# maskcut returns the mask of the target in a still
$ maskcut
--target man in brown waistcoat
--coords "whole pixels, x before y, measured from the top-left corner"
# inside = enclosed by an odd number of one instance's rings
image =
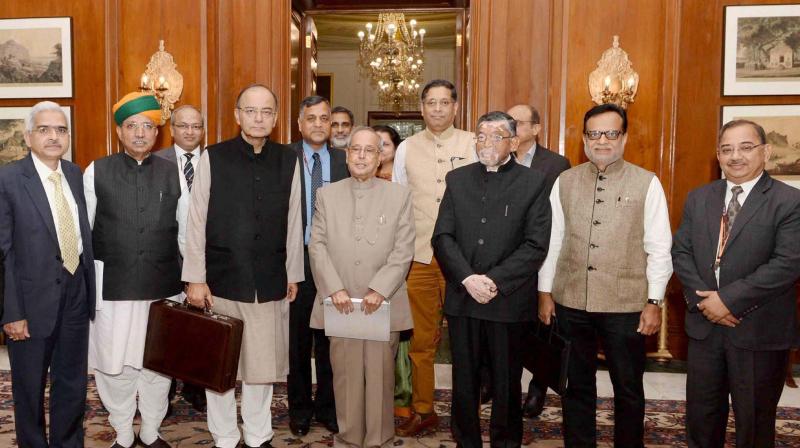
[[[548,325],[554,315],[559,329],[572,343],[572,354],[569,362],[567,390],[562,399],[565,443],[567,447],[596,446],[596,379],[598,344],[602,343],[614,389],[615,447],[643,447],[644,394],[642,381],[645,364],[645,336],[655,334],[659,329],[662,304],[667,283],[672,273],[671,250],[671,232],[665,195],[655,174],[622,160],[627,137],[626,111],[613,103],[592,107],[584,116],[584,149],[589,161],[563,172],[553,186],[550,197],[552,212],[551,240],[547,258],[539,274],[539,318]]]

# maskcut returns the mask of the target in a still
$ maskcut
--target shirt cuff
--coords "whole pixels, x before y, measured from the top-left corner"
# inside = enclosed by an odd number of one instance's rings
[[[648,283],[648,298],[651,299],[660,301],[664,300],[666,288],[666,284],[657,283],[659,284],[652,283]]]

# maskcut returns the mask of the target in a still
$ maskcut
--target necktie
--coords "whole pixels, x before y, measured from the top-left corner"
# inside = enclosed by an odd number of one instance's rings
[[[55,190],[54,198],[55,202],[57,231],[61,255],[65,269],[73,275],[79,263],[78,244],[78,239],[72,214],[68,203],[63,193],[60,173],[54,171],[47,179],[54,184]]]
[[[186,161],[183,170],[188,189],[191,191],[193,180],[194,174],[194,170],[193,166],[191,162],[193,155],[192,153],[185,153]]]
[[[738,196],[743,192],[743,188],[738,185],[731,188],[732,196],[730,201],[727,206],[726,211],[727,218],[726,225],[726,234],[729,235],[734,223],[736,217],[742,207],[738,200]]]
[[[321,164],[320,157],[318,153],[314,153],[312,157],[313,159],[313,163],[311,177],[311,191],[310,198],[311,200],[312,212],[315,205],[316,194],[316,190],[321,187],[323,183],[322,176],[322,169]]]

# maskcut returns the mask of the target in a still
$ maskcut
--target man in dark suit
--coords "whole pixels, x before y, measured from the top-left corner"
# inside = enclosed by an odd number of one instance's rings
[[[530,168],[538,170],[544,174],[547,182],[548,192],[561,172],[565,171],[571,167],[569,160],[557,153],[553,152],[538,144],[538,135],[541,129],[541,121],[539,112],[535,107],[524,104],[517,104],[506,112],[516,120],[519,145],[514,155],[516,162]],[[532,340],[538,324],[532,322],[526,337],[528,348],[522,352],[523,366],[534,375],[529,384],[528,391],[523,406],[523,415],[528,418],[538,417],[543,411],[547,386],[538,384],[533,369],[536,355],[531,348],[533,344]]]
[[[172,113],[170,120],[170,130],[175,144],[152,153],[176,164],[181,187],[181,201],[185,201],[186,206],[180,208],[179,218],[185,226],[186,223],[193,179],[203,147],[205,133],[203,115],[197,107],[187,104],[176,108]],[[184,382],[180,393],[186,401],[192,404],[193,408],[199,412],[206,412],[206,402],[205,389],[193,384]],[[178,242],[181,263],[184,255],[186,236],[184,230],[186,226],[179,227]],[[171,403],[176,393],[177,385],[177,380],[173,378],[168,398],[170,402],[167,413],[168,418],[172,413]]]
[[[689,338],[687,388],[687,439],[690,447],[721,447],[725,444],[729,393],[735,414],[737,447],[774,447],[776,408],[782,392],[789,350],[799,342],[794,285],[800,274],[800,191],[772,178],[764,169],[772,151],[762,127],[748,120],[734,120],[722,126],[717,149],[717,157],[725,177],[690,192],[684,209],[682,222],[675,236],[672,252],[675,271],[682,284],[687,306],[685,326]]]
[[[82,447],[84,442],[83,420],[86,396],[89,322],[94,317],[95,301],[94,256],[80,169],[75,164],[61,159],[68,149],[70,141],[69,128],[65,115],[56,103],[45,101],[35,105],[26,120],[24,139],[32,151],[29,156],[0,169],[0,250],[5,256],[5,280],[2,325],[8,339],[8,353],[11,366],[16,438],[20,447]],[[44,394],[49,368],[51,376],[49,442],[45,429]]]
[[[482,445],[478,411],[479,407],[480,363],[483,353],[488,351],[493,393],[490,435],[492,446],[520,447],[522,435],[522,418],[519,404],[521,365],[519,354],[524,350],[522,337],[529,324],[536,316],[537,271],[546,257],[550,231],[550,207],[545,179],[539,172],[527,169],[514,162],[510,154],[518,145],[514,120],[503,112],[491,112],[481,116],[477,123],[476,149],[480,162],[452,170],[446,177],[446,187],[431,242],[446,279],[444,311],[449,327],[453,365],[452,429],[457,445],[467,448],[477,448]]]
[[[559,154],[548,149],[538,144],[537,139],[541,128],[539,112],[534,106],[519,104],[510,108],[507,112],[517,122],[517,135],[519,139],[519,145],[514,155],[517,162],[530,168],[537,169],[546,176],[547,183],[550,188],[560,173],[571,167],[569,160]]]
[[[287,380],[290,424],[290,428],[293,434],[302,436],[308,433],[312,417],[333,433],[338,433],[333,390],[333,380],[329,352],[329,341],[322,330],[316,330],[309,327],[316,291],[308,256],[308,247],[316,197],[316,190],[326,184],[348,177],[345,152],[329,150],[328,143],[331,132],[331,108],[327,99],[319,96],[310,96],[301,101],[298,125],[303,139],[290,145],[296,153],[300,165],[303,169],[302,196],[302,215],[305,249],[304,253],[305,269],[305,280],[299,284],[297,299],[290,304],[289,371]],[[313,344],[317,383],[316,396],[312,401],[311,380],[311,356]]]

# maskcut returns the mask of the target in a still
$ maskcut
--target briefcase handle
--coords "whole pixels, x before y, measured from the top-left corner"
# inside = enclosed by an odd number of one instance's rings
[[[218,314],[212,311],[206,307],[201,308],[193,305],[186,299],[182,302],[175,302],[171,300],[165,299],[164,301],[168,307],[173,308],[181,308],[190,311],[194,313],[198,313],[203,314],[214,319],[223,320],[227,320],[231,318],[222,314]]]
[[[552,342],[552,337],[554,333],[557,326],[557,319],[556,315],[553,315],[551,321],[551,325],[545,325],[543,326],[549,327],[549,331],[547,339],[548,343]],[[543,322],[539,319],[536,331],[537,336],[541,335],[541,328],[543,325]]]

